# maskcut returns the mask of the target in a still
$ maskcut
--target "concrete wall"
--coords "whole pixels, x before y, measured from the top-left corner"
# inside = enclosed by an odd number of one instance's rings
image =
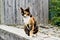
[[[4,39],[2,40],[27,40],[27,39],[21,36],[18,36],[12,33],[10,33],[1,29],[0,30],[0,37],[2,38],[0,40]]]
[[[0,24],[1,22],[1,0],[0,1]]]
[[[4,1],[2,0],[0,0],[0,21],[2,25],[4,22]],[[2,20],[2,21],[1,22],[1,20]]]
[[[25,35],[23,29],[19,29],[17,28],[4,25],[0,25],[0,37],[1,39],[0,40],[28,40]]]
[[[30,7],[30,11],[31,13],[35,18],[38,24],[39,23],[43,23],[47,24],[48,22],[48,0],[0,0],[1,2],[1,23],[4,24],[19,24],[23,25],[23,21],[22,16],[20,10],[17,10],[21,7],[24,8],[24,9],[28,7]]]

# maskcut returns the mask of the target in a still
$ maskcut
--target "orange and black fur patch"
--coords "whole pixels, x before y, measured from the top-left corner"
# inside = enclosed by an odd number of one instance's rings
[[[29,7],[28,8],[24,10],[25,9],[21,8],[20,7],[23,18],[25,25],[24,24],[24,29],[25,33],[29,36],[32,36],[32,34],[36,34],[38,31],[38,26],[36,25],[36,21],[34,17],[30,14]]]

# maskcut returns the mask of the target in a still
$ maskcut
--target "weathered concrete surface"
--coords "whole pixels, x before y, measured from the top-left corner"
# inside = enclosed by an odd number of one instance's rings
[[[38,32],[37,36],[34,37],[30,37],[26,35],[23,29],[17,28],[16,27],[12,27],[12,26],[0,25],[0,36],[3,40],[60,40],[60,38],[56,36],[50,35],[50,34],[47,35],[47,34],[45,34],[42,32],[44,30],[44,32],[48,31],[48,29],[40,28],[40,32]],[[47,30],[45,31],[45,30]],[[43,29],[43,30],[42,29]],[[52,31],[52,30],[51,30]],[[0,40],[1,40],[1,39]]]
[[[13,27],[4,25],[0,25],[0,37],[4,39],[5,40],[27,40],[29,38],[25,38],[25,34],[23,30],[24,29],[20,29]],[[26,35],[26,37],[27,37],[27,36]]]

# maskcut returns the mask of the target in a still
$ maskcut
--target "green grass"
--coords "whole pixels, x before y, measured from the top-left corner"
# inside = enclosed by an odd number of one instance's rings
[[[49,5],[49,20],[50,20],[52,25],[58,25],[56,26],[60,27],[60,0],[50,0]]]

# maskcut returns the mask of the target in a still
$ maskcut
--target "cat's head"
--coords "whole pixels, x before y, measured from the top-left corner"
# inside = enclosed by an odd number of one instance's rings
[[[24,10],[21,6],[20,10],[21,9],[22,16],[31,16],[30,12],[29,7]]]

